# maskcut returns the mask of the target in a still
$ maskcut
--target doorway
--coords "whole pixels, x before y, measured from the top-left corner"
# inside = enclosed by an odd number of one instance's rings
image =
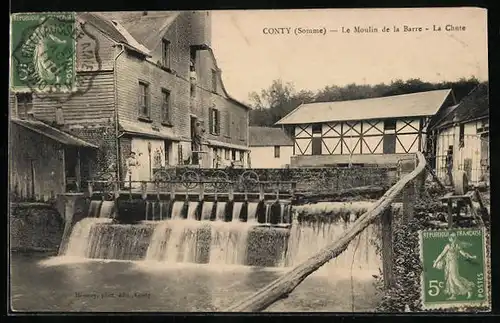
[[[321,155],[322,153],[322,138],[320,137],[313,137],[312,140],[312,148],[311,146],[312,151],[312,155]]]
[[[65,180],[66,184],[66,192],[79,192],[81,185],[80,160],[80,153],[78,148],[74,147],[68,147],[64,149]]]
[[[198,138],[199,134],[198,133],[198,126],[199,128],[198,120],[196,116],[191,116],[190,118],[190,122],[191,144],[191,149],[192,153],[191,164],[196,165],[200,164],[199,163],[199,157],[198,152],[200,148],[198,143],[200,138]]]
[[[395,153],[396,141],[396,134],[384,134],[383,143],[383,153],[386,154],[393,154]]]

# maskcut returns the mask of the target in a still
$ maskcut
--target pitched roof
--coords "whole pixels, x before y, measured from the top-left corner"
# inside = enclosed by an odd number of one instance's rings
[[[292,124],[315,123],[331,121],[343,121],[367,119],[375,119],[414,116],[430,116],[436,114],[450,94],[452,89],[447,89],[443,90],[436,90],[407,94],[392,96],[345,101],[309,103],[301,105],[277,122],[276,124]]]
[[[132,11],[128,12],[100,12],[99,14],[107,18],[118,22],[140,43],[150,50],[153,50],[160,42],[163,37],[165,32],[175,19],[179,16],[180,12],[176,11],[150,11],[146,12],[142,11]]]
[[[489,93],[488,84],[482,83],[477,86],[465,97],[446,114],[443,119],[438,122],[435,127],[440,128],[445,127],[454,123],[458,122],[460,123],[489,116]]]
[[[94,148],[98,148],[98,146],[87,142],[81,139],[51,126],[43,122],[36,120],[29,120],[13,118],[11,120],[12,122],[36,133],[40,134],[65,145],[73,146]]]
[[[261,127],[253,126],[249,128],[249,146],[293,146],[293,141],[281,128]]]
[[[124,44],[137,51],[144,54],[148,54],[148,50],[144,47],[137,43],[137,41],[128,35],[119,24],[114,23],[106,13],[92,12],[82,12],[78,13],[78,17],[86,22],[91,24],[109,37],[116,42]]]

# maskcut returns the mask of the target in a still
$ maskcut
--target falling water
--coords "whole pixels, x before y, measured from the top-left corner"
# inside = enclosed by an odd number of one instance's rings
[[[100,218],[108,218],[112,217],[112,215],[114,208],[114,201],[103,201],[101,207],[99,215]]]
[[[153,237],[157,230],[164,231],[166,225],[166,227],[168,232],[163,241],[166,241],[166,248],[163,248],[157,244],[161,244],[161,240],[152,241],[148,249],[147,255],[156,256],[155,260],[161,260],[169,262],[196,262],[197,250],[198,252],[197,235],[199,230],[203,225],[201,221],[191,220],[171,220],[164,225],[160,223],[161,229],[156,228]]]
[[[112,219],[106,218],[100,218],[88,217],[81,220],[75,224],[71,233],[65,255],[75,257],[88,257],[88,248],[90,239],[90,235],[92,228],[96,225],[100,223],[110,223]]]
[[[350,227],[355,220],[356,216],[352,213],[348,218],[348,224],[340,219],[336,222],[331,223],[321,222],[294,224],[291,229],[285,263],[286,266],[294,266],[308,259],[309,257],[337,239],[342,233]],[[375,237],[376,225],[370,225],[352,241],[344,252],[334,259],[319,269],[318,273],[334,276],[349,273],[351,269],[358,271],[368,272],[372,274],[378,274],[378,270],[380,266],[380,258],[377,256],[375,247],[370,240]]]
[[[253,226],[244,222],[231,222],[213,221],[212,226],[210,252],[210,264],[215,264],[219,265],[224,264],[228,265],[229,264],[246,265],[246,256],[248,235]]]
[[[217,202],[216,207],[216,219],[221,221],[225,221],[225,214],[226,202]]]
[[[247,222],[257,222],[257,211],[258,203],[248,203],[248,209],[247,213],[248,217],[247,218]]]
[[[182,218],[182,214],[181,214],[183,206],[184,206],[184,202],[180,201],[175,201],[172,208],[171,217],[173,219],[180,219]]]
[[[280,210],[280,216],[279,223],[283,223],[285,222],[284,219],[285,221],[284,217],[285,211],[286,206],[285,205],[281,205]]]
[[[232,221],[240,221],[240,219],[239,219],[243,204],[242,202],[236,202],[233,204]]]
[[[92,200],[90,204],[89,209],[88,216],[91,217],[97,217],[99,216],[99,212],[101,205],[101,203],[104,201],[98,200]]]
[[[266,204],[265,207],[265,223],[270,223],[271,221],[271,204]]]
[[[187,219],[190,220],[196,220],[196,212],[199,202],[189,202],[188,204],[188,208]]]
[[[163,257],[166,246],[167,240],[170,234],[169,227],[169,223],[172,221],[160,221],[155,228],[148,247],[146,255],[146,260],[163,260]]]
[[[205,201],[203,204],[201,214],[201,220],[210,220],[211,215],[214,203]]]
[[[151,201],[146,201],[145,214],[145,219],[147,222],[149,218],[150,220],[150,213]],[[151,213],[153,213],[152,211]]]

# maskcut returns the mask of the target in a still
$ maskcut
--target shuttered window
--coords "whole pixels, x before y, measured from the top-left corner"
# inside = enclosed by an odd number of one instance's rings
[[[169,124],[170,122],[170,93],[168,90],[162,89],[162,122],[165,123]]]
[[[226,133],[227,137],[231,137],[231,113],[228,111],[227,110],[226,117]]]
[[[211,134],[214,135],[219,135],[220,131],[220,111],[214,108],[210,108],[209,113],[209,129]]]
[[[149,98],[149,86],[147,83],[139,81],[139,95],[138,99],[139,111],[139,116],[142,117],[148,118],[150,117]]]

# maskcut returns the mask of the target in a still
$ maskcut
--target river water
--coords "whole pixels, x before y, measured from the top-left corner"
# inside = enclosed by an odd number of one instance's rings
[[[243,266],[215,266],[204,264],[191,264],[181,263],[168,265],[159,262],[74,259],[66,257],[50,257],[39,254],[13,254],[11,258],[11,289],[12,309],[19,311],[78,311],[89,312],[126,311],[188,312],[195,311],[223,311],[226,307],[256,291],[286,272],[284,268],[263,268]],[[353,310],[352,304],[354,298],[354,312],[373,311],[378,300],[371,275],[355,271],[352,292],[350,275],[338,275],[334,277],[317,274],[310,276],[290,294],[288,298],[277,302],[266,310],[275,312],[290,311],[308,312],[315,311],[349,312]]]
[[[20,311],[54,311],[117,312],[137,311],[178,312],[221,311],[257,291],[301,263],[333,241],[355,221],[357,215],[351,205],[343,219],[340,215],[342,210],[334,210],[337,217],[335,221],[307,221],[294,224],[291,229],[259,227],[255,220],[255,208],[249,209],[248,222],[240,222],[237,215],[229,222],[225,222],[217,209],[215,221],[203,220],[210,217],[202,213],[202,221],[195,220],[196,203],[190,203],[186,220],[177,216],[183,203],[175,202],[172,218],[158,221],[144,221],[138,224],[115,224],[110,218],[111,207],[96,209],[94,215],[83,219],[74,225],[67,244],[58,256],[43,254],[11,254],[11,289],[12,309]],[[374,284],[374,275],[379,274],[380,260],[371,241],[377,238],[377,227],[372,225],[361,233],[342,254],[304,280],[288,297],[270,306],[267,311],[288,312],[292,311],[307,312],[323,311],[334,312],[365,312],[374,310],[378,301]],[[309,205],[307,212],[315,211]]]

